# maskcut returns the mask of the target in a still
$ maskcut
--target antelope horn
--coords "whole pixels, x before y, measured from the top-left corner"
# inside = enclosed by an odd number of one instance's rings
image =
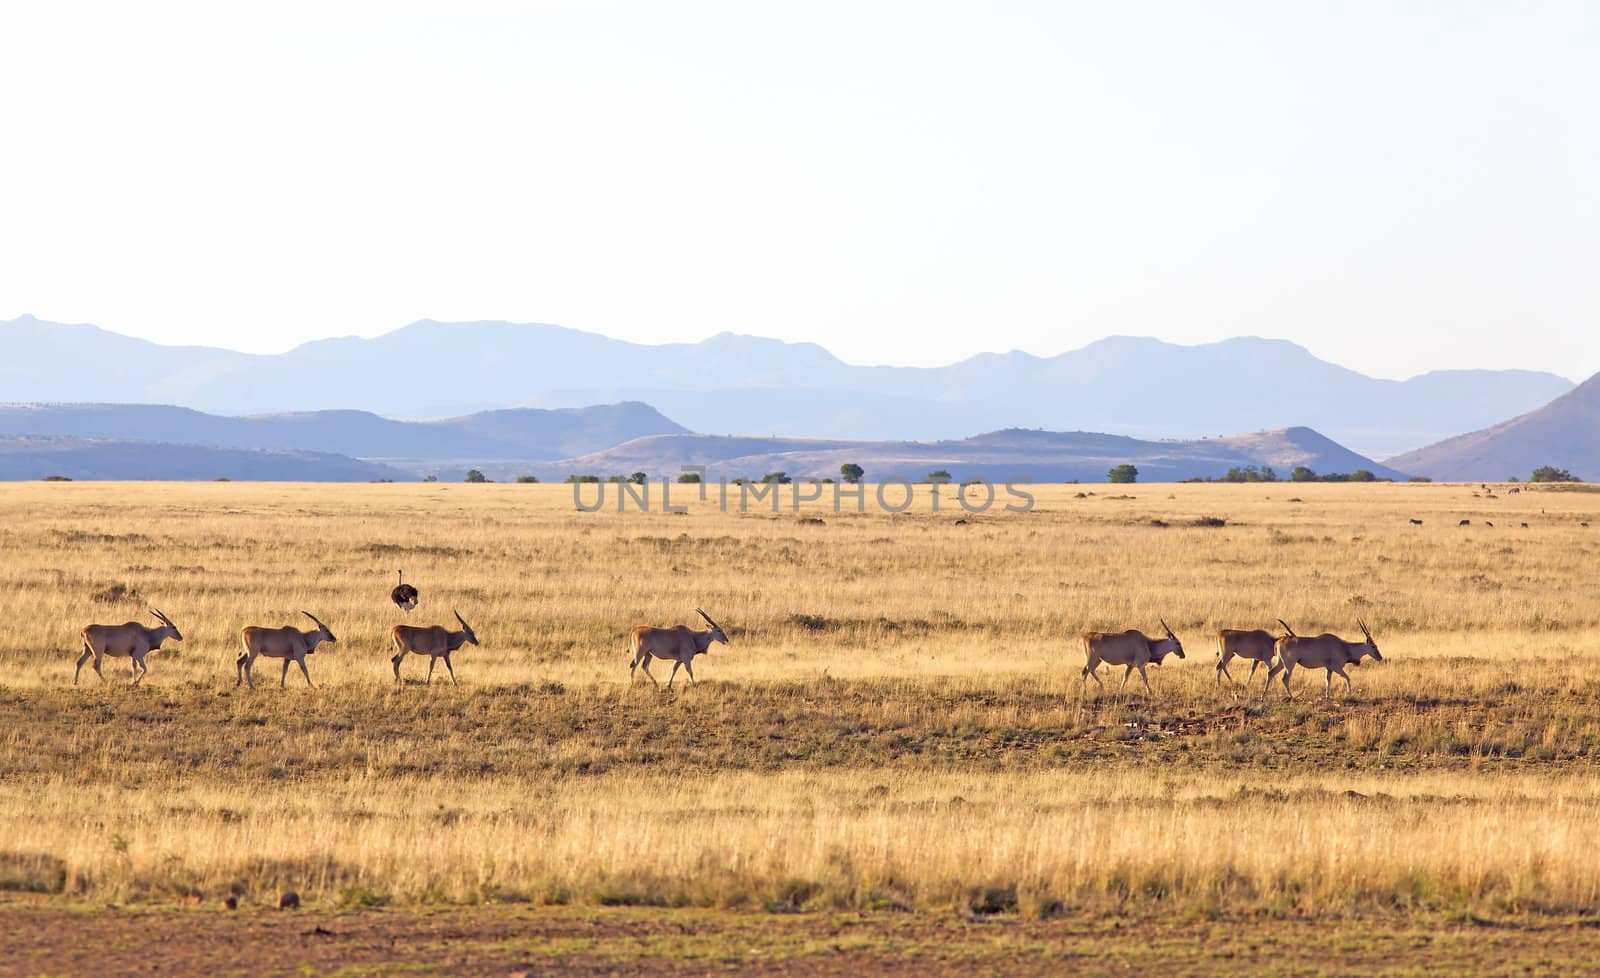
[[[452,612],[462,626],[470,631],[470,627],[459,614],[459,612],[452,608]]]
[[[715,629],[720,630],[720,626],[707,614],[701,609],[697,607],[696,612],[709,624]]]
[[[151,613],[165,624],[170,625],[172,624],[169,618],[157,609],[152,606]]]
[[[1281,618],[1275,620],[1277,620],[1284,628],[1290,637],[1295,637],[1296,635],[1291,626]]]
[[[301,611],[302,614],[309,618],[321,628],[326,629],[326,626],[315,616],[305,611]]]
[[[1170,628],[1164,620],[1165,619],[1158,619],[1169,637],[1175,637],[1172,632]]]

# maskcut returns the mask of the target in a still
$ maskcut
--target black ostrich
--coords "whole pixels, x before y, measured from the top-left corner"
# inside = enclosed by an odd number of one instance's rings
[[[397,571],[399,582],[391,592],[391,598],[395,605],[403,611],[408,612],[417,606],[419,595],[418,591],[414,586],[403,583],[403,571]]]

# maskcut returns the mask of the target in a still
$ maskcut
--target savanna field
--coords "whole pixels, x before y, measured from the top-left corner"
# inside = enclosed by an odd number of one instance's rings
[[[1599,492],[1426,484],[1096,485],[1035,487],[1032,512],[963,514],[948,487],[936,514],[922,485],[912,512],[833,512],[829,505],[683,513],[577,512],[569,485],[46,484],[0,486],[0,936],[0,974],[166,973],[679,974],[1575,974],[1600,954],[1600,777]],[[1324,696],[1322,670],[1296,671],[1294,697],[1217,679],[1216,628],[1273,628],[1281,616],[1302,635],[1330,631],[1358,641],[1363,617],[1383,651]],[[697,622],[703,606],[730,634],[667,691],[629,674],[628,628]],[[185,637],[148,656],[149,675],[134,689],[126,658],[72,680],[83,625],[150,619],[150,606],[168,613]],[[1140,628],[1155,637],[1164,618],[1186,651],[1119,693],[1120,667],[1084,685],[1081,632]],[[294,624],[305,609],[337,634],[279,689],[277,661],[258,660],[255,691],[234,687],[242,626]],[[412,656],[395,686],[388,630],[397,623],[453,625],[458,610],[482,640],[453,656],[459,687]],[[388,601],[399,567],[422,594],[409,616]],[[300,910],[273,908],[292,889]]]

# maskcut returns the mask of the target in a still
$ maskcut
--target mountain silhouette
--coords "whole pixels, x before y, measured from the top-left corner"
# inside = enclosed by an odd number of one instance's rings
[[[168,403],[223,414],[352,409],[394,418],[433,419],[513,407],[565,408],[626,401],[645,402],[692,431],[864,439],[952,439],[1009,427],[1095,430],[1141,438],[1214,436],[1224,432],[1311,427],[1368,455],[1393,455],[1533,409],[1572,389],[1572,382],[1553,374],[1513,370],[1439,371],[1400,381],[1378,379],[1329,363],[1288,341],[1245,337],[1188,347],[1140,337],[1109,337],[1057,356],[1040,357],[1018,352],[981,354],[941,368],[851,366],[817,345],[722,333],[697,343],[637,344],[559,326],[497,322],[444,323],[424,320],[371,339],[348,337],[314,341],[279,355],[254,355],[204,347],[166,347],[88,326],[55,325],[27,316],[0,325],[7,360],[0,367],[0,395],[12,401]]]
[[[1537,409],[1485,429],[1464,434],[1389,459],[1387,464],[1442,481],[1486,481],[1512,478],[1527,479],[1535,468],[1551,464],[1588,480],[1600,479],[1600,373],[1565,394]]]

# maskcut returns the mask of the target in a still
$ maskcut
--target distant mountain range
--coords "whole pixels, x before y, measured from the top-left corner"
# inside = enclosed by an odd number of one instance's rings
[[[0,480],[37,480],[55,476],[78,480],[209,480],[330,482],[411,481],[417,476],[393,467],[332,454],[301,451],[259,451],[126,440],[50,436],[0,435]]]
[[[173,404],[228,414],[356,408],[392,417],[437,418],[507,407],[557,408],[642,400],[693,431],[877,440],[955,438],[1009,426],[1095,430],[1142,438],[1201,436],[1308,425],[1369,455],[1391,455],[1529,411],[1572,389],[1571,381],[1553,374],[1523,371],[1438,371],[1402,381],[1378,380],[1326,362],[1290,342],[1247,337],[1189,347],[1140,338],[1112,337],[1055,357],[988,353],[937,369],[846,365],[821,347],[724,333],[695,344],[642,345],[545,324],[419,322],[373,339],[345,338],[312,342],[280,355],[260,356],[202,347],[166,347],[88,326],[67,326],[25,317],[0,324],[0,397],[15,401],[106,401]]]
[[[1600,480],[1600,375],[1594,376],[1570,392],[1537,409],[1488,428],[1462,435],[1390,459],[1388,464],[1442,481],[1473,481],[1502,480],[1513,476],[1525,480],[1536,467],[1553,464],[1589,481]]]
[[[692,435],[660,435],[641,438],[602,452],[556,462],[517,466],[490,463],[482,471],[497,479],[527,473],[550,481],[578,473],[606,477],[643,471],[653,478],[676,478],[684,465],[705,465],[708,479],[757,478],[779,470],[791,477],[838,478],[842,463],[862,465],[870,482],[893,476],[916,481],[941,468],[957,480],[982,477],[993,481],[1056,482],[1071,480],[1103,483],[1111,466],[1134,463],[1143,482],[1219,477],[1235,466],[1271,466],[1284,480],[1298,464],[1324,474],[1368,469],[1381,478],[1405,479],[1405,474],[1352,452],[1312,430],[1301,427],[1248,435],[1190,441],[1155,442],[1099,433],[1004,430],[958,440],[931,442],[869,441]]]
[[[313,411],[249,417],[220,416],[168,405],[112,404],[0,404],[0,435],[35,435],[144,440],[254,450],[298,450],[337,454],[376,460],[446,461],[451,460],[554,459],[597,451],[646,435],[684,433],[688,431],[645,404],[623,403],[572,409],[514,409],[485,412],[441,421],[416,422],[396,421],[363,411]]]

